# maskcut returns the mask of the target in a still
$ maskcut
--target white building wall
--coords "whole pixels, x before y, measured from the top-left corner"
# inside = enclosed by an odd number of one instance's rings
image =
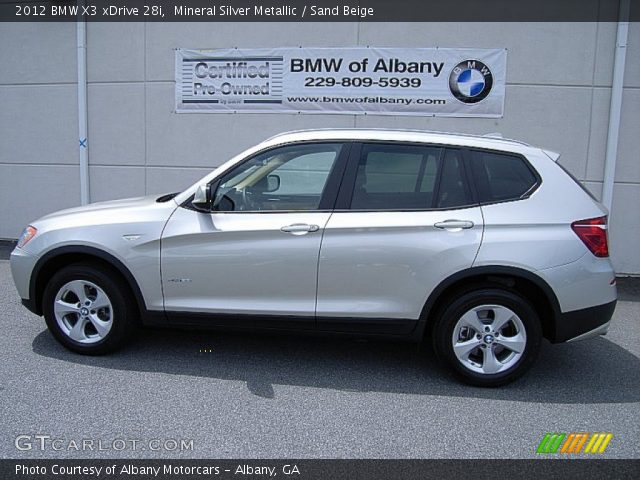
[[[602,185],[616,29],[616,23],[238,23],[89,23],[87,29],[90,188],[92,201],[180,190],[241,150],[273,134],[290,129],[325,127],[399,127],[477,133],[495,132],[563,153],[560,161],[599,196]],[[391,117],[385,116],[253,114],[199,114],[179,115],[174,113],[174,48],[276,47],[277,46],[384,46],[508,48],[505,114],[501,119]],[[44,213],[79,204],[75,23],[12,23],[0,27],[0,153],[0,238],[16,238],[25,224]],[[636,144],[640,129],[640,24],[632,23],[630,29],[611,233],[613,259],[618,272],[640,274],[640,160]]]

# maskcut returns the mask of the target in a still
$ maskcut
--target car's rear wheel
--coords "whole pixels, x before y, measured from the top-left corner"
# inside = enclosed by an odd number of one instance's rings
[[[119,285],[113,273],[92,265],[79,264],[66,267],[56,273],[47,284],[43,296],[43,309],[46,323],[53,336],[67,348],[78,353],[96,355],[110,352],[124,345],[132,335],[135,324],[136,313],[135,304],[128,290]]]
[[[515,292],[494,288],[482,288],[464,293],[458,296],[441,310],[434,329],[434,348],[437,356],[453,370],[461,380],[473,385],[488,387],[504,385],[523,375],[532,365],[537,357],[540,346],[542,334],[539,318],[535,310],[527,300]]]

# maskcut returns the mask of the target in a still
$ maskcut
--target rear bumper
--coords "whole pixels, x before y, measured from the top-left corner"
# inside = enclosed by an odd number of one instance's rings
[[[594,336],[606,334],[616,305],[616,300],[608,303],[587,308],[563,313],[559,315],[555,324],[554,338],[551,339],[553,343],[576,341],[590,338]]]

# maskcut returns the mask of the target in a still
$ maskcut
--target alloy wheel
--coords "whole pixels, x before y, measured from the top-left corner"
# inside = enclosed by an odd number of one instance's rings
[[[104,339],[109,333],[113,324],[113,309],[111,301],[105,292],[98,285],[86,280],[73,280],[62,286],[56,294],[54,302],[54,313],[56,321],[62,332],[75,342],[86,344],[96,343]]]
[[[527,338],[525,327],[519,316],[513,310],[501,305],[480,305],[469,310],[459,318],[453,330],[452,339],[453,350],[459,362],[466,368],[477,373],[489,375],[506,371],[515,365],[521,358],[526,348]]]

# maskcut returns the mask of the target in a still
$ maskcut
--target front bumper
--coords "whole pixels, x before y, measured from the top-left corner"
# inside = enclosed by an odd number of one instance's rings
[[[11,271],[15,286],[21,299],[30,299],[30,284],[31,274],[38,259],[38,257],[22,249],[16,247],[11,253],[10,260]]]
[[[11,253],[10,258],[10,262],[11,270],[15,286],[21,299],[22,304],[30,311],[38,315],[42,314],[38,309],[37,303],[30,293],[31,281],[31,275],[39,257],[36,256],[22,249],[16,247]]]
[[[555,323],[555,334],[553,340],[554,343],[575,341],[582,340],[607,333],[611,319],[613,315],[617,301],[615,300],[608,303],[569,312],[561,313]]]
[[[21,301],[22,305],[26,307],[29,311],[37,315],[41,315],[42,314],[38,309],[34,300],[26,299],[22,298]]]

